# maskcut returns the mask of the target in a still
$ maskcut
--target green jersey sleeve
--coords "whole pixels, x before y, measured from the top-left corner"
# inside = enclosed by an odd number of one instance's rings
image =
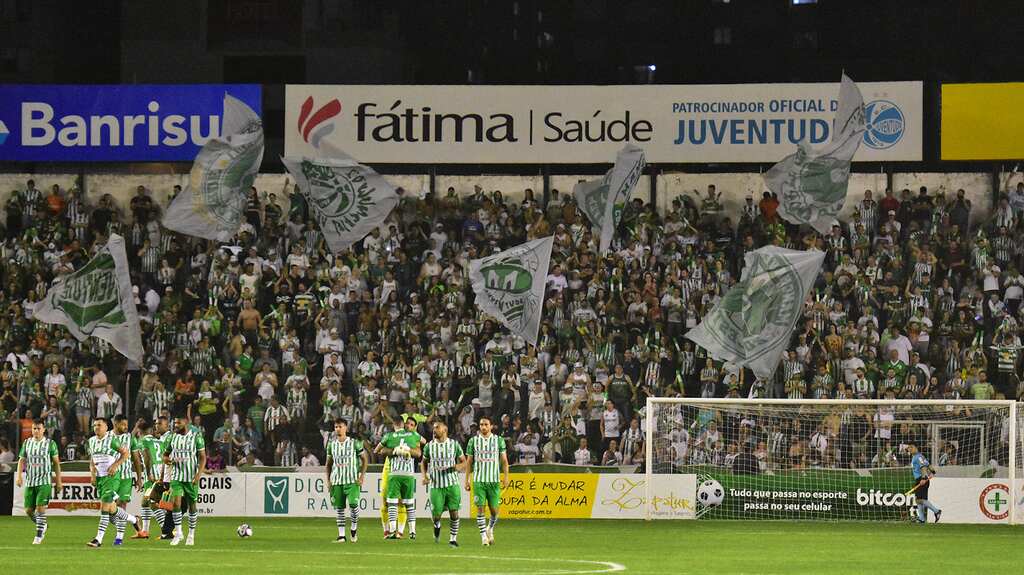
[[[26,456],[26,442],[23,442],[20,448],[19,453],[19,459],[24,459]]]
[[[51,458],[58,456],[58,448],[56,442],[50,439],[48,453]],[[24,444],[22,447],[23,454],[24,452]]]
[[[503,437],[499,436],[497,441],[498,445],[498,449],[499,453],[501,453],[506,452],[506,448],[505,441]]]
[[[467,456],[473,456],[475,451],[474,447],[475,443],[475,437],[471,437],[467,442],[467,446],[465,452]]]
[[[138,437],[132,436],[130,443],[130,451],[135,452],[141,451],[144,447],[143,443]]]
[[[119,452],[122,446],[120,442],[116,437],[112,437],[110,444],[110,447],[112,451]]]
[[[355,440],[354,444],[354,448],[355,452],[357,455],[363,452],[364,450],[364,445],[362,441],[360,440]]]
[[[195,436],[195,446],[197,450],[201,450],[205,449],[205,442],[203,434],[196,433]]]
[[[456,459],[464,455],[464,452],[462,447],[460,443],[456,442],[455,443],[455,455]]]

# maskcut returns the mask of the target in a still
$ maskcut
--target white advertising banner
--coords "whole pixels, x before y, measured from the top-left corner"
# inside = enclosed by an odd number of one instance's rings
[[[774,162],[790,153],[798,141],[819,145],[829,141],[836,108],[839,83],[797,83],[789,84],[585,86],[291,85],[286,86],[285,155],[317,157],[322,145],[341,149],[365,163],[605,163],[627,142],[644,148],[648,163],[687,163]],[[858,82],[864,98],[866,128],[854,161],[914,161],[922,159],[922,82]]]

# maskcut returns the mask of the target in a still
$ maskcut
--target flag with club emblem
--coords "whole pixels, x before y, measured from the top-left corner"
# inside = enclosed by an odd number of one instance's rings
[[[469,278],[474,291],[476,304],[483,312],[496,318],[514,334],[535,345],[540,326],[545,292],[545,287],[553,244],[553,235],[545,238],[530,241],[492,255],[470,261]]]
[[[237,233],[241,225],[249,190],[261,165],[264,149],[264,134],[260,117],[244,102],[226,94],[219,137],[209,140],[195,157],[187,186],[169,205],[162,224],[170,230],[210,240],[227,241]]]
[[[728,361],[750,368],[756,376],[764,380],[770,378],[778,365],[781,355],[788,345],[795,325],[802,314],[804,302],[823,264],[825,252],[810,252],[791,250],[774,246],[767,246],[745,254],[745,263],[740,281],[732,286],[700,324],[687,333],[686,337],[707,350],[710,356],[721,361]]]
[[[804,141],[799,143],[797,151],[772,167],[763,177],[769,189],[777,195],[780,201],[778,211],[781,217],[794,224],[809,224],[822,234],[829,233],[846,199],[851,163],[865,132],[865,119],[863,98],[856,84],[844,74],[841,82],[837,111],[833,122],[831,142],[817,150]]]
[[[400,199],[395,188],[371,168],[360,164],[348,156],[340,154],[334,158],[281,158],[307,202],[333,254],[338,253],[364,237],[374,229],[382,224],[389,214],[397,205]]]
[[[53,284],[49,289],[45,298],[34,305],[34,319],[46,323],[63,325],[81,342],[92,336],[108,341],[115,349],[137,364],[142,364],[143,349],[141,331],[134,301],[123,237],[112,233],[107,244],[87,263],[80,269]]]
[[[577,205],[590,221],[599,239],[599,253],[604,253],[608,250],[615,232],[621,220],[622,213],[639,179],[646,164],[643,149],[628,143],[618,152],[614,166],[601,179],[576,183],[573,192]]]

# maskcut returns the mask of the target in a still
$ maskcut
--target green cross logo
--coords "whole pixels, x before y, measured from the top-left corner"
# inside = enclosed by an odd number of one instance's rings
[[[1001,505],[1008,503],[1008,500],[1001,499],[1000,492],[996,491],[992,498],[988,499],[987,502],[988,504],[992,505],[997,513],[1001,511]]]

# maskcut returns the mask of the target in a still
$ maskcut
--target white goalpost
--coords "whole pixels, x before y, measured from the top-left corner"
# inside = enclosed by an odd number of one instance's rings
[[[694,486],[689,494],[695,519],[714,519],[915,521],[924,516],[926,521],[1020,524],[1024,510],[1024,412],[1015,401],[714,399],[682,398],[648,398],[642,424],[646,433],[645,484],[646,518],[657,518],[657,488],[670,475],[679,484]],[[917,452],[929,462],[927,487],[915,491],[912,461]]]

